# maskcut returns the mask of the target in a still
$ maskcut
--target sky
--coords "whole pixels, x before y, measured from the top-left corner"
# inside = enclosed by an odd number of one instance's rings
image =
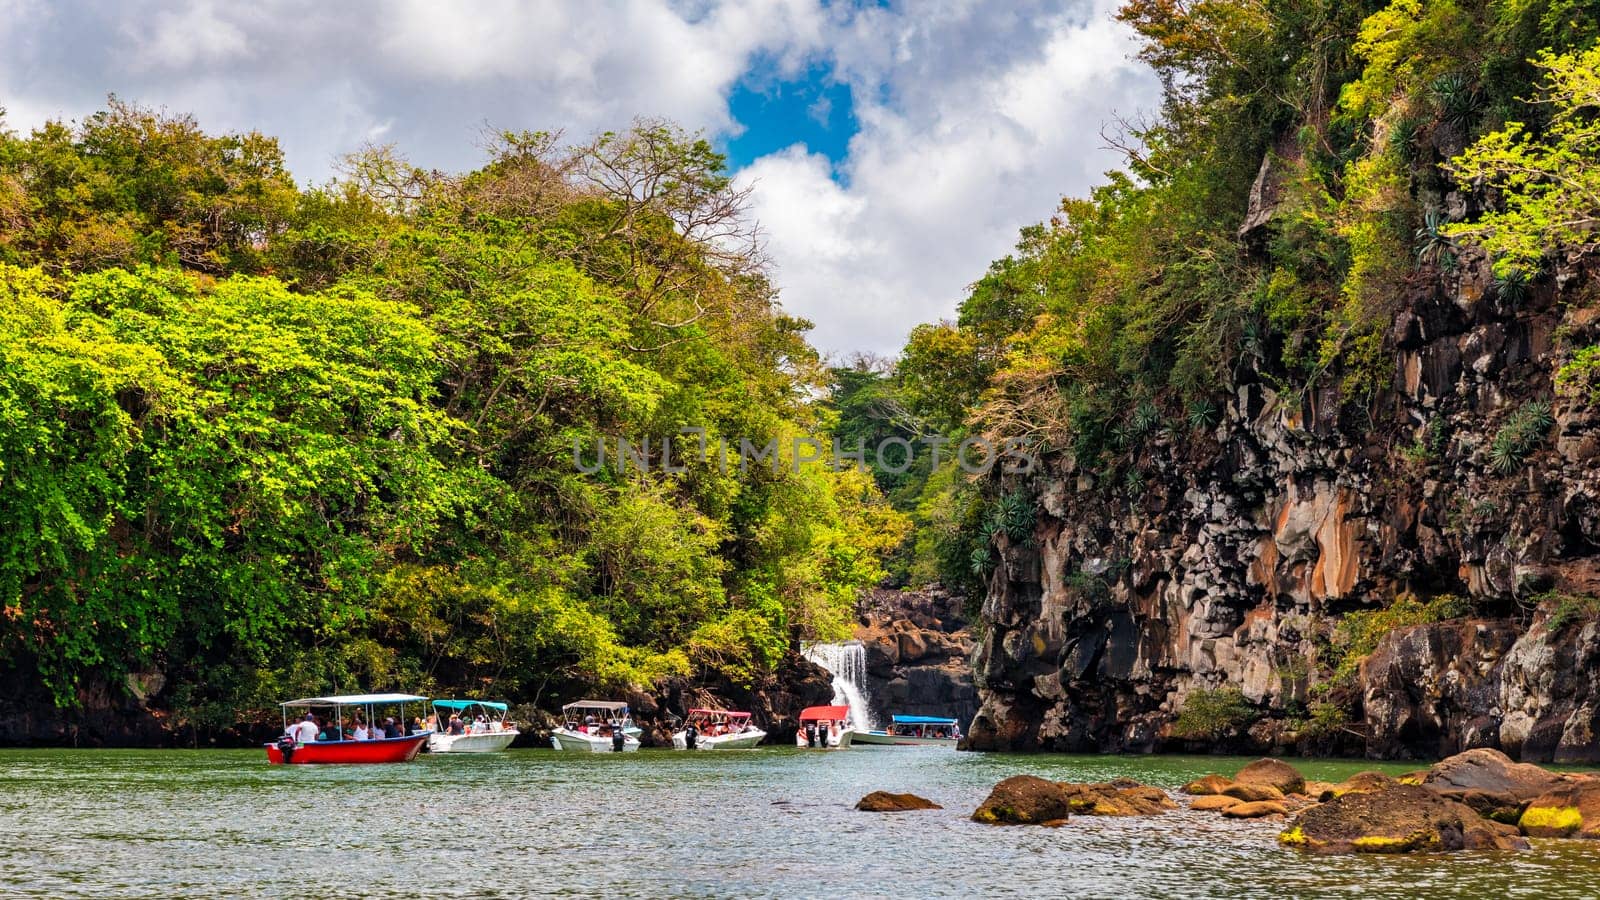
[[[103,107],[106,95],[195,117],[211,132],[258,130],[277,137],[301,183],[325,182],[340,157],[368,143],[393,143],[417,165],[448,170],[471,170],[483,161],[483,129],[561,130],[574,137],[625,127],[636,117],[663,117],[705,134],[726,153],[738,184],[753,186],[752,200],[786,311],[813,320],[812,343],[837,360],[859,351],[892,356],[915,324],[951,317],[969,285],[1014,245],[1019,227],[1049,218],[1062,196],[1082,195],[1120,162],[1100,135],[1103,125],[1156,109],[1160,91],[1152,73],[1135,59],[1132,32],[1114,21],[1115,0],[925,0],[913,3],[852,3],[815,0],[388,1],[256,0],[249,3],[168,0],[0,0],[0,102],[8,128],[22,133],[49,119],[78,119]]]

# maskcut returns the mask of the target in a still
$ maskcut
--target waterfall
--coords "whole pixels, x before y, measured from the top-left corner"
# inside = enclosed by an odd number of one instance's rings
[[[854,727],[859,730],[871,730],[875,727],[866,692],[866,658],[863,646],[858,640],[844,643],[815,643],[802,648],[804,657],[827,670],[833,676],[832,685],[834,692],[833,705],[848,705]]]

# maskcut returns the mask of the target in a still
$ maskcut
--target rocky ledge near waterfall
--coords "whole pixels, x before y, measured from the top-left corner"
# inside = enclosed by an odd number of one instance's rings
[[[1333,384],[1303,395],[1282,393],[1246,360],[1214,425],[1193,431],[1177,426],[1153,434],[1136,464],[1138,490],[1100,483],[1066,451],[1051,455],[1034,474],[999,477],[993,490],[1032,499],[1032,527],[1023,541],[999,529],[974,663],[982,706],[965,745],[970,749],[1082,751],[1227,750],[1431,758],[1487,746],[1530,761],[1600,762],[1600,408],[1586,397],[1557,392],[1553,381],[1564,348],[1600,342],[1600,257],[1571,254],[1515,295],[1496,280],[1483,257],[1466,251],[1450,276],[1413,280],[1386,344],[1395,380],[1361,410]],[[1525,456],[1508,462],[1502,444],[1525,444]],[[1345,640],[1353,630],[1375,642],[1367,649]]]
[[[865,695],[876,721],[886,723],[893,714],[954,717],[965,727],[978,712],[978,697],[969,658],[976,645],[959,598],[935,584],[919,590],[876,589],[866,594],[859,606],[859,624],[854,635],[864,646],[866,671]]]

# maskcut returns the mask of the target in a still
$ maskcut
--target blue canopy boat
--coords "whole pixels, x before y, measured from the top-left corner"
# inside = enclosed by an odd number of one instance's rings
[[[506,749],[520,733],[514,724],[505,720],[509,705],[503,702],[475,700],[435,699],[432,703],[437,726],[429,740],[429,750],[435,752],[494,752]],[[452,728],[449,722],[452,715],[458,715],[461,720],[459,731]]]
[[[865,732],[855,732],[852,743],[860,745],[897,746],[922,745],[934,745],[955,746],[962,735],[956,718],[902,715],[894,715],[888,729]]]

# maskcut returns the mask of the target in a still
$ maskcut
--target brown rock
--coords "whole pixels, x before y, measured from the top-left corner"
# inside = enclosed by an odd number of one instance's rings
[[[1283,803],[1272,801],[1260,801],[1256,802],[1243,802],[1222,810],[1222,814],[1224,818],[1247,819],[1259,818],[1275,815],[1287,815],[1288,809]]]
[[[1079,815],[1131,816],[1160,814],[1168,809],[1177,808],[1177,804],[1160,789],[1143,785],[1129,779],[1119,779],[1113,782],[1092,784],[1060,783],[1060,787],[1067,793],[1072,812]]]
[[[893,812],[915,810],[942,809],[942,806],[927,799],[910,793],[893,793],[882,791],[874,791],[863,797],[856,805],[856,810],[872,812]]]
[[[1268,785],[1234,784],[1227,787],[1222,794],[1247,802],[1272,801],[1280,801],[1284,799],[1284,794],[1276,788]]]
[[[1376,771],[1363,771],[1351,776],[1338,784],[1329,785],[1327,790],[1316,797],[1320,800],[1331,800],[1349,793],[1362,793],[1385,789],[1399,783],[1394,779]]]
[[[1234,782],[1218,774],[1209,774],[1183,786],[1182,791],[1194,795],[1217,795],[1222,793],[1227,787],[1231,786]]]
[[[1031,775],[1020,775],[1008,778],[997,784],[971,817],[975,821],[988,824],[1042,824],[1067,819],[1071,810],[1068,793],[1057,783]]]
[[[1307,781],[1303,792],[1309,797],[1316,800],[1332,799],[1338,786],[1334,783],[1321,781]]]
[[[1600,840],[1600,780],[1585,780],[1557,788],[1535,798],[1528,803],[1519,820],[1521,831],[1531,837],[1569,837]]]
[[[1380,790],[1350,793],[1300,813],[1278,838],[1283,845],[1320,853],[1393,853],[1526,848],[1526,841],[1508,835],[1501,826],[1483,818],[1467,806],[1420,786],[1396,784]]]
[[[1201,811],[1221,811],[1245,802],[1236,798],[1223,795],[1205,795],[1197,797],[1190,804],[1190,809]]]
[[[1432,766],[1422,781],[1422,785],[1447,795],[1464,795],[1466,791],[1479,791],[1491,794],[1504,794],[1521,801],[1530,800],[1569,781],[1570,777],[1551,772],[1536,765],[1514,762],[1501,751],[1485,748],[1470,750],[1447,758]]]
[[[1305,789],[1305,779],[1295,768],[1277,759],[1264,758],[1248,764],[1234,778],[1235,783],[1273,787],[1283,794],[1300,793]]]

